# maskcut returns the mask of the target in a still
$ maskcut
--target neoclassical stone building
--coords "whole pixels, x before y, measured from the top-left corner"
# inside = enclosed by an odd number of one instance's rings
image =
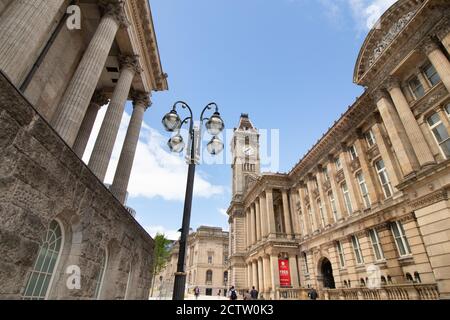
[[[141,299],[148,298],[153,241],[124,206],[126,194],[144,112],[151,105],[150,98],[152,91],[168,90],[167,78],[162,69],[148,0],[101,0],[97,1],[41,0],[0,0],[0,250],[2,257],[0,264],[0,299]],[[112,186],[108,189],[103,183],[127,100],[132,100],[134,108]],[[85,165],[81,160],[98,111],[104,105],[107,111],[89,163]],[[66,21],[73,19],[77,11],[81,14],[81,29],[70,28]],[[78,270],[82,286],[77,285]]]
[[[188,293],[193,294],[194,287],[199,287],[201,295],[217,296],[219,293],[223,296],[227,294],[228,278],[229,233],[218,227],[201,226],[197,230],[189,235],[187,244],[186,267],[187,280],[186,289]],[[179,246],[178,241],[172,248],[170,257],[167,266],[160,274],[166,295],[173,290],[174,275],[177,269]],[[161,281],[156,281],[156,289],[161,288]]]
[[[435,0],[399,0],[382,15],[378,27],[369,32],[355,65],[354,82],[364,87],[365,91],[292,170],[285,174],[259,173],[258,133],[246,115],[242,116],[233,141],[233,197],[228,211],[230,226],[230,283],[242,290],[254,285],[267,297],[274,299],[303,299],[309,286],[317,288],[322,299],[450,299],[450,203],[448,197],[450,186],[450,15],[450,2]],[[376,289],[368,288],[372,270],[379,270]]]

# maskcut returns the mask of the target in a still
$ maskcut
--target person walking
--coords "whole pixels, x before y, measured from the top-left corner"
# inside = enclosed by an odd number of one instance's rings
[[[251,291],[250,292],[250,293],[252,300],[257,300],[258,298],[258,294],[260,293],[256,290],[255,286],[253,286]]]
[[[316,290],[312,287],[308,294],[308,296],[310,299],[311,300],[317,300],[318,296],[318,294]]]
[[[197,285],[194,289],[195,300],[196,299],[197,301],[200,294],[200,290],[198,286]]]
[[[220,298],[222,293],[221,289],[219,289],[218,292],[217,297]]]
[[[252,300],[252,298],[249,290],[246,290],[245,294],[244,292],[244,300]]]
[[[238,298],[238,296],[234,286],[232,286],[229,291],[229,299],[232,300],[237,300]]]

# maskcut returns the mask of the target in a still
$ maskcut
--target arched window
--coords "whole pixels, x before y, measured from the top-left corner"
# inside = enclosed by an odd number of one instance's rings
[[[365,287],[366,285],[366,283],[364,279],[362,278],[361,277],[360,282],[361,287]]]
[[[405,277],[407,282],[413,282],[414,281],[413,278],[410,273],[406,273]]]
[[[212,270],[208,270],[206,273],[206,284],[208,285],[212,284],[212,278],[213,274]]]
[[[393,284],[392,279],[392,277],[388,275],[387,278],[388,285],[389,284]]]
[[[61,225],[54,219],[50,224],[50,225],[44,237],[41,245],[33,268],[29,276],[22,299],[29,300],[43,300],[47,298],[47,295],[52,282],[55,269],[60,256],[64,240]]]
[[[100,299],[102,286],[108,261],[107,251],[101,249],[100,254],[100,267],[98,275],[95,281],[96,286],[95,293],[94,297],[97,299]]]
[[[348,284],[346,280],[344,280],[344,287],[347,288],[348,288]]]
[[[416,271],[415,273],[414,271],[414,276],[415,282],[420,283],[421,283],[421,281],[420,274]]]
[[[228,282],[228,271],[225,271],[224,274],[224,285],[226,286]]]
[[[382,285],[386,285],[387,283],[386,278],[383,276],[381,276],[381,283]]]
[[[351,288],[351,280],[348,280],[348,287]]]

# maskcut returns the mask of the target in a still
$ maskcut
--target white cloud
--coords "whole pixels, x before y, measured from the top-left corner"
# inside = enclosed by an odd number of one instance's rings
[[[227,210],[226,208],[219,208],[218,210],[220,214],[225,216],[228,217]]]
[[[348,3],[352,11],[353,17],[356,23],[359,30],[368,30],[374,27],[376,23],[381,16],[388,8],[394,4],[398,0],[348,0]]]
[[[157,131],[144,122],[142,128],[137,148],[132,171],[128,188],[129,197],[140,197],[151,198],[160,197],[166,200],[184,201],[187,173],[187,166],[183,157],[171,153],[167,150],[166,143],[168,138],[163,136]],[[130,115],[125,112],[123,116],[111,159],[105,179],[105,183],[112,183],[130,118]],[[206,176],[199,170],[196,175],[194,189],[194,195],[198,197],[209,198],[213,196],[223,194],[226,189],[222,186],[214,185],[208,181]],[[83,159],[87,164],[107,108],[103,107],[99,112]]]
[[[180,234],[178,231],[174,230],[169,230],[162,226],[158,225],[154,226],[147,226],[143,228],[154,238],[155,237],[157,233],[164,234],[167,239],[172,240],[178,240],[180,236]]]

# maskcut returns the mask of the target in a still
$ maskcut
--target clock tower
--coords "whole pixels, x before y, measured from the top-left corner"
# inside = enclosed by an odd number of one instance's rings
[[[242,196],[245,192],[249,183],[257,179],[260,173],[259,139],[259,135],[257,130],[253,125],[249,118],[248,114],[241,114],[241,115],[238,127],[234,129],[234,134],[232,142],[232,192],[233,198],[236,196]]]

